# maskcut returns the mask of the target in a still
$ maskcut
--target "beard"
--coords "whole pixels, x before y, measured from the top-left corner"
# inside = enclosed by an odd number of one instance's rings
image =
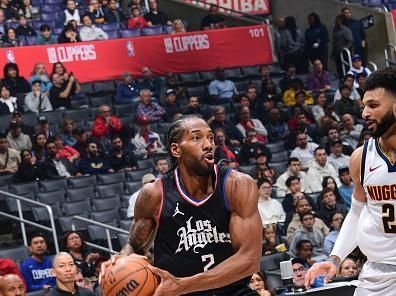
[[[214,173],[214,165],[206,164],[206,165],[201,162],[203,162],[202,158],[200,159],[195,158],[191,157],[186,157],[186,162],[188,167],[192,168],[195,173],[199,176],[208,176]]]
[[[375,137],[380,137],[388,131],[391,127],[391,126],[395,124],[396,120],[396,119],[392,111],[391,111],[387,113],[381,121],[377,123],[377,128],[374,130],[370,131],[370,134]]]

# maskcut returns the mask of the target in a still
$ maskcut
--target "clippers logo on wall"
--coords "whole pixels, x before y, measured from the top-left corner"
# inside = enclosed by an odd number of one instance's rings
[[[225,9],[230,9],[236,11],[248,14],[271,14],[269,0],[204,0],[199,2],[191,0],[184,0],[187,2],[199,6],[209,8],[212,3],[220,7],[227,8],[223,9],[219,8],[219,12],[229,12]]]

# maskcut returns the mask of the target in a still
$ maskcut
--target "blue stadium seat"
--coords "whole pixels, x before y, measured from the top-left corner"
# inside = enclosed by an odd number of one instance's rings
[[[40,12],[43,13],[55,13],[59,11],[59,4],[43,4],[41,5],[40,6]]]
[[[121,39],[122,38],[128,38],[141,36],[141,30],[139,29],[124,29],[126,30],[121,30],[119,31]]]
[[[109,24],[105,24],[101,25],[101,28],[106,31],[118,30],[119,28],[119,24],[117,23],[107,23]]]
[[[90,100],[90,106],[97,107],[101,106],[103,104],[112,105],[112,100],[110,96],[108,95],[109,96],[91,97]]]
[[[95,186],[96,184],[96,176],[92,175],[93,176],[84,176],[75,178],[71,178],[67,179],[68,185],[72,188],[78,188],[90,186]]]
[[[95,195],[93,186],[85,186],[87,187],[70,188],[66,190],[66,195],[68,199],[68,200],[73,202],[76,201],[87,200],[95,198]]]
[[[20,246],[16,247],[7,249],[1,249],[0,252],[0,258],[8,258],[12,260],[17,263],[18,263],[23,260],[28,258],[29,256],[28,250],[27,250],[26,246]]]
[[[118,39],[119,37],[119,35],[118,30],[106,30],[104,31],[108,34],[108,38],[111,39]]]
[[[120,183],[125,181],[125,176],[124,172],[115,172],[117,173],[105,174],[98,174],[97,177],[97,184],[103,185],[107,184]]]
[[[51,21],[55,22],[58,18],[57,14],[53,12],[49,13],[41,13],[41,19],[44,21]]]
[[[163,28],[162,26],[153,26],[151,27],[146,27],[141,29],[141,34],[142,36],[159,35],[164,33]]]

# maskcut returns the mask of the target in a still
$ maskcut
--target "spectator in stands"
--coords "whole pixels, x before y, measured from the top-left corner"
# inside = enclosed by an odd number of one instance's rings
[[[359,274],[358,266],[356,260],[350,257],[346,257],[348,258],[344,259],[339,268],[337,272],[337,276],[344,277],[357,277]]]
[[[186,91],[186,87],[180,84],[175,74],[171,72],[167,72],[165,76],[165,83],[162,84],[162,87],[160,93],[160,103],[162,104],[166,95],[166,91],[169,89],[173,89],[176,93],[176,97],[179,102],[183,100],[187,100],[188,98]]]
[[[73,294],[79,295],[90,296],[96,295],[90,290],[86,288],[81,287],[75,284],[75,279],[77,272],[77,264],[75,264],[75,259],[69,254],[65,252],[60,252],[54,257],[53,264],[53,273],[56,278],[56,285],[54,289],[51,289],[49,293],[46,294],[49,296],[57,296]]]
[[[59,158],[57,154],[58,150],[55,143],[49,140],[46,143],[46,160],[41,164],[40,168],[44,179],[53,179],[68,178],[76,176],[82,176],[77,170],[75,166],[68,160],[64,158]]]
[[[118,2],[115,0],[109,0],[108,4],[104,10],[105,14],[106,23],[120,23],[124,24],[124,23],[126,20],[127,19],[124,13],[118,6]]]
[[[298,200],[304,197],[308,200],[312,208],[316,208],[317,207],[315,203],[313,201],[311,197],[307,196],[302,192],[301,187],[301,182],[299,178],[295,176],[291,176],[287,178],[286,183],[287,189],[287,193],[282,201],[282,206],[287,215],[295,210],[297,200]]]
[[[326,147],[326,151],[329,155],[331,153],[330,146],[331,143],[340,140],[340,136],[338,131],[338,127],[330,127],[327,132],[327,137],[324,137],[321,141],[321,143],[323,143],[323,145],[321,145]],[[342,143],[342,153],[346,155],[351,155],[354,149],[346,142],[344,140]]]
[[[341,182],[341,187],[340,185],[338,189],[341,197],[347,209],[350,209],[351,205],[351,200],[353,192],[353,184],[352,179],[350,175],[348,166],[343,166],[338,169],[340,182]]]
[[[316,96],[315,99],[316,104],[312,106],[312,112],[315,119],[318,124],[325,115],[325,109],[327,105],[327,99],[326,95],[324,91],[319,91]]]
[[[308,90],[314,92],[319,92],[331,90],[331,85],[328,72],[323,69],[324,68],[322,62],[318,59],[317,59],[312,62],[313,64],[313,70],[307,77],[307,82],[306,80]]]
[[[149,24],[146,20],[141,14],[139,8],[136,6],[132,6],[131,11],[131,16],[128,20],[127,25],[128,29],[133,29],[144,28],[149,26]]]
[[[363,98],[365,90],[365,86],[367,78],[366,74],[364,73],[359,73],[358,75],[357,73],[358,88],[357,86],[356,90],[362,99]]]
[[[283,55],[282,57],[282,52],[280,48],[282,43],[285,38],[283,35],[284,35],[285,29],[285,21],[283,16],[281,16],[276,18],[273,22],[274,34],[274,47],[275,53],[279,60],[279,64],[283,67],[288,65],[285,65]]]
[[[328,46],[329,40],[328,31],[325,25],[322,24],[319,17],[317,13],[309,13],[308,18],[309,28],[305,32],[306,54],[310,61],[314,64],[314,60],[319,60],[323,65],[324,70],[327,70],[328,52]]]
[[[274,100],[277,103],[281,103],[282,101],[282,93],[280,89],[271,78],[266,80],[262,80],[261,95],[261,96],[263,100],[270,99]]]
[[[15,111],[22,111],[21,101],[16,98],[17,97],[11,96],[10,95],[11,91],[8,85],[4,85],[0,87],[0,114],[9,114],[14,112]]]
[[[237,157],[239,154],[239,150],[226,144],[226,136],[224,130],[220,128],[218,128],[214,130],[215,142],[216,146],[215,153],[215,162],[217,163],[221,160],[227,159],[228,160],[235,166],[233,167],[238,167],[238,161]]]
[[[140,92],[140,101],[137,107],[136,114],[137,117],[142,116],[146,117],[151,122],[156,122],[160,121],[163,116],[164,116],[166,112],[164,108],[157,103],[152,101],[152,92],[148,89],[142,89]]]
[[[268,133],[266,128],[265,127],[261,122],[259,119],[251,118],[250,114],[250,110],[249,107],[242,107],[239,113],[239,118],[240,118],[239,122],[236,126],[243,136],[246,137],[247,135],[247,130],[253,129],[258,133],[257,138],[259,142],[266,143],[267,141],[267,137]]]
[[[166,155],[159,155],[154,157],[154,169],[156,173],[156,178],[160,178],[168,173],[169,169],[169,165],[168,160]]]
[[[86,157],[87,152],[88,144],[87,138],[88,140],[87,134],[85,130],[81,128],[77,128],[73,130],[73,136],[74,136],[76,140],[76,144],[72,147],[79,152],[81,157]]]
[[[106,22],[105,15],[105,14],[102,7],[102,3],[97,0],[90,0],[89,3],[87,10],[87,13],[90,17],[92,21],[92,23],[97,24],[103,24]],[[82,17],[81,16],[81,21],[83,21]]]
[[[240,153],[240,158],[241,162],[247,165],[256,163],[257,156],[262,153],[266,155],[269,160],[271,159],[271,153],[267,147],[261,142],[259,141],[257,137],[257,132],[253,129],[251,129],[246,132],[246,137],[245,141],[242,145]]]
[[[272,158],[271,157],[271,153],[269,149],[265,151],[257,154],[256,157],[256,165],[250,170],[249,175],[256,180],[263,178],[265,178],[272,182],[271,183],[272,185],[275,181],[275,172],[270,166],[268,163],[268,159]]]
[[[133,0],[127,3],[128,7],[130,7],[137,6],[140,12],[140,15],[146,15],[148,12],[148,8],[144,5],[143,5],[141,0]],[[123,1],[120,2],[120,3],[124,11],[126,11],[128,10],[123,7],[125,6]]]
[[[73,0],[67,0],[66,3],[66,8],[59,16],[59,22],[64,25],[66,25],[68,24],[70,20],[72,20],[76,21],[79,26],[80,24],[80,18],[79,11],[76,7],[76,2]]]
[[[82,24],[83,24],[79,32],[81,40],[82,41],[90,41],[103,40],[107,40],[108,38],[108,34],[101,29],[102,28],[97,27],[93,24],[92,23],[91,17],[87,14],[86,14],[81,17]]]
[[[271,196],[271,192],[272,186],[271,181],[265,178],[260,178],[257,182],[258,189],[259,193],[258,208],[260,215],[263,227],[269,224],[276,224],[280,222],[285,222],[286,215],[283,209],[281,204],[276,200],[271,199],[270,194]]]
[[[288,169],[281,175],[278,178],[275,185],[277,189],[277,197],[282,198],[288,193],[288,189],[286,185],[286,181],[289,177],[294,176],[298,178],[299,178],[301,188],[299,189],[303,192],[307,192],[308,182],[308,180],[305,172],[300,171],[300,161],[298,158],[294,157],[290,157],[288,161]]]
[[[73,146],[77,143],[76,139],[73,134],[73,130],[74,130],[76,126],[74,120],[70,118],[64,118],[62,125],[62,131],[60,134],[60,136],[64,145]]]
[[[76,79],[73,74],[70,75],[68,80],[66,82],[62,76],[54,72],[51,76],[52,86],[50,90],[50,101],[53,107],[57,109],[59,108],[64,109],[71,109],[71,102],[73,95],[77,92],[76,85]]]
[[[111,115],[111,111],[110,106],[106,105],[101,105],[99,108],[99,114],[96,118],[93,125],[91,132],[93,137],[100,139],[105,137],[110,138],[114,135],[120,132],[122,125],[118,117]]]
[[[43,133],[46,137],[48,139],[52,137],[53,137],[54,133],[49,129],[49,124],[48,119],[44,116],[40,116],[39,118],[39,122],[37,130],[37,133]]]
[[[5,18],[8,21],[12,20],[13,21],[17,19],[18,14],[13,5],[13,2],[12,2],[8,0],[3,0],[1,1],[0,2],[0,8],[2,8],[4,12]]]
[[[213,115],[209,120],[208,118],[208,123],[213,131],[214,130],[218,128],[224,129],[223,130],[225,131],[227,139],[229,140],[231,145],[237,145],[243,142],[244,138],[240,131],[230,122],[229,123],[226,119],[225,112],[225,108],[221,106],[215,106],[213,110]]]
[[[158,10],[158,4],[156,0],[149,0],[149,4],[150,12],[149,12],[143,16],[149,24],[154,26],[161,25],[172,25],[172,23],[164,12]]]
[[[19,71],[18,65],[14,63],[9,63],[4,66],[3,71],[4,78],[2,79],[3,84],[8,86],[10,93],[11,96],[17,96],[18,94],[22,94],[24,95],[29,92],[30,92],[31,88],[29,82],[22,76],[20,76]]]
[[[50,78],[45,67],[44,63],[40,62],[39,62],[35,64],[31,75],[33,75],[29,78],[29,82],[32,86],[34,81],[40,81],[40,89],[42,93],[48,96],[49,95],[49,91],[52,86],[52,84],[50,80]]]
[[[109,158],[111,168],[116,172],[136,170],[138,166],[136,157],[133,151],[130,151],[124,148],[123,143],[119,135],[115,135],[111,140],[112,149],[111,154]]]
[[[186,31],[185,25],[181,19],[175,19],[172,23],[172,29],[171,34],[176,34],[185,33]]]
[[[6,135],[2,133],[0,133],[0,175],[8,174],[12,174],[16,172],[19,165],[21,161],[19,152],[18,151],[14,149],[9,147],[9,144]]]
[[[33,146],[31,151],[32,155],[32,157],[35,157],[38,164],[46,160],[46,150],[45,145],[47,141],[47,137],[46,134],[39,132],[35,134],[33,138]]]
[[[165,121],[170,122],[171,122],[175,114],[182,113],[182,110],[179,104],[176,99],[176,92],[172,89],[168,89],[166,92],[165,103],[163,106],[166,112],[165,115]]]
[[[33,81],[32,82],[32,91],[27,94],[24,100],[24,111],[27,112],[33,112],[38,114],[41,112],[48,111],[52,111],[53,109],[50,101],[47,95],[41,91],[41,80],[35,80]]]
[[[26,124],[23,121],[22,113],[19,111],[17,110],[13,112],[11,116],[11,120],[9,121],[14,121],[19,125],[21,126],[22,130],[22,132],[32,138],[35,132],[35,131],[34,127]]]
[[[9,296],[15,296],[13,295],[21,296],[25,296],[25,286],[23,280],[19,275],[15,274],[7,274],[7,275],[0,277],[0,295]]]
[[[308,171],[308,168],[312,159],[314,155],[314,151],[318,146],[317,144],[312,142],[308,142],[308,137],[306,133],[298,131],[296,135],[296,143],[297,147],[293,150],[290,156],[295,157],[299,159],[301,163],[301,170],[304,171]]]
[[[292,261],[293,277],[293,285],[296,289],[300,288],[305,289],[305,278],[307,270],[307,267],[306,267],[308,263],[304,260],[300,258],[294,258],[290,261]]]
[[[136,200],[141,190],[146,184],[154,182],[156,178],[155,177],[153,174],[146,174],[142,177],[141,181],[142,183],[142,187],[131,195],[129,199],[129,203],[127,211],[127,217],[133,219],[134,215],[134,211]]]
[[[318,212],[319,217],[325,222],[328,227],[331,227],[331,214],[334,212],[339,212],[346,216],[347,212],[348,212],[344,205],[336,202],[336,198],[335,194],[333,190],[329,188],[325,188],[320,194],[320,201],[321,201],[323,205]]]
[[[16,47],[23,46],[23,44],[21,40],[18,37],[14,28],[10,27],[6,29],[5,33],[2,37],[1,43],[2,41],[2,47]]]
[[[43,234],[39,233],[34,233],[36,234],[31,235],[29,242],[29,249],[30,257],[21,263],[21,271],[25,280],[27,287],[27,291],[30,292],[42,290],[47,290],[50,288],[55,286],[55,279],[52,275],[52,265],[51,258],[46,255],[48,248],[47,238]]]
[[[15,30],[16,34],[18,37],[23,36],[36,36],[37,34],[33,28],[29,25],[28,26],[27,20],[25,16],[20,16],[19,19],[19,24],[16,28]]]
[[[138,85],[139,90],[148,89],[152,92],[152,94],[157,100],[160,96],[160,94],[163,83],[162,79],[156,76],[154,76],[150,68],[148,67],[143,67],[142,70],[142,79]]]
[[[235,84],[230,80],[226,79],[224,69],[220,67],[218,67],[215,72],[216,79],[209,83],[209,94],[211,97],[211,104],[220,104],[231,103],[238,94]]]
[[[356,101],[359,106],[362,106],[361,101],[361,97],[359,93],[356,89],[354,84],[355,80],[354,76],[352,74],[348,74],[344,76],[342,82],[343,85],[347,85],[350,89],[351,93],[350,93],[349,97],[352,101]],[[340,89],[337,89],[335,94],[334,97],[334,102],[336,102],[341,99],[342,95]]]
[[[360,55],[363,59],[363,63],[367,63],[366,37],[362,23],[358,20],[352,18],[351,10],[349,7],[346,7],[342,8],[341,12],[343,16],[343,24],[347,27],[349,28],[352,33],[353,45],[354,53]]]
[[[344,48],[351,49],[353,42],[353,38],[352,31],[348,27],[343,24],[344,18],[342,15],[338,15],[335,19],[335,25],[333,29],[332,38],[332,51],[331,56],[334,60],[336,64],[337,73],[339,78],[343,77],[344,73],[343,72],[341,60],[340,55]]]
[[[338,171],[340,167],[347,166],[349,165],[350,157],[350,156],[343,154],[342,149],[343,149],[343,145],[341,140],[337,140],[330,143],[330,150],[331,152],[328,158],[330,163],[332,164],[334,168]]]
[[[66,24],[64,28],[58,37],[58,43],[74,43],[82,41],[77,30],[74,24],[70,22],[73,22],[73,20]]]
[[[343,202],[342,198],[339,193],[338,188],[336,181],[333,177],[329,176],[327,176],[323,178],[322,185],[322,191],[326,189],[331,189],[334,193],[336,197],[336,202],[340,204],[343,204]],[[317,201],[318,205],[318,209],[322,208],[323,207],[323,203],[320,199]]]
[[[7,135],[7,139],[10,146],[12,148],[18,151],[19,152],[24,149],[28,149],[29,151],[32,147],[32,144],[29,136],[24,134],[22,131],[22,127],[15,121],[11,121],[9,126],[9,130]]]
[[[299,79],[300,85],[303,85],[303,83],[300,79],[296,77],[296,67],[293,65],[291,64],[286,67],[286,71],[284,77],[280,80],[279,85],[280,88],[282,92],[283,93],[290,88],[290,84],[296,79]]]
[[[290,82],[289,88],[284,92],[283,97],[283,101],[286,106],[290,107],[296,105],[297,98],[297,94],[303,94],[305,97],[305,104],[310,105],[314,103],[313,98],[305,89],[304,91],[303,85],[300,79],[294,79],[294,80]]]
[[[24,16],[26,19],[31,20],[36,20],[40,18],[39,12],[39,8],[35,6],[32,5],[30,0],[22,0],[20,4],[20,8],[18,11],[19,16]]]
[[[152,132],[150,129],[150,120],[145,116],[138,116],[136,121],[139,128],[139,130],[136,134],[132,141],[136,148],[136,154],[138,158],[144,158],[151,157],[153,154],[162,152],[165,148],[158,133]]]
[[[20,155],[21,157],[21,162],[16,172],[13,177],[13,181],[17,183],[31,182],[39,180],[41,177],[41,172],[37,164],[37,160],[29,150],[22,150]]]
[[[217,29],[224,28],[225,26],[225,19],[218,12],[218,6],[216,5],[211,5],[209,8],[209,14],[204,17],[201,22],[201,30]]]
[[[258,92],[256,86],[252,84],[248,85],[245,95],[248,99],[250,104],[249,104],[253,110],[256,105],[258,101]]]
[[[134,80],[132,74],[129,72],[124,72],[122,75],[122,82],[118,84],[115,100],[116,104],[126,104],[136,102],[139,100],[139,90],[137,84]]]
[[[79,172],[85,175],[87,174],[91,175],[102,174],[112,173],[115,171],[111,167],[110,162],[99,152],[97,142],[90,140],[92,141],[88,141],[87,155],[85,157],[81,158],[79,162],[78,167]]]
[[[308,266],[312,266],[315,262],[316,264],[316,260],[312,258],[312,252],[313,248],[312,243],[308,240],[301,240],[297,243],[296,247],[296,251],[297,257],[306,261],[308,265]]]
[[[257,295],[264,296],[274,296],[276,295],[274,291],[270,288],[265,277],[261,272],[257,272],[252,275],[249,285],[250,289],[256,291]]]
[[[0,7],[0,34],[4,34],[5,32],[5,27],[6,21],[4,13],[4,9]]]
[[[307,175],[309,182],[309,188],[311,192],[320,192],[322,189],[322,182],[324,177],[329,176],[333,177],[338,186],[339,182],[337,173],[333,166],[329,163],[325,149],[325,148],[321,147],[317,147],[314,151],[314,159],[310,166],[308,170]]]
[[[295,18],[291,16],[285,17],[285,29],[283,35],[284,39],[281,45],[280,49],[286,65],[292,64],[296,66],[297,73],[306,73],[308,68],[307,62],[305,54],[305,42],[303,33],[297,27]]]
[[[360,137],[360,135],[363,129],[363,125],[359,124],[355,124],[355,122],[354,118],[351,114],[347,113],[346,113],[342,116],[343,128],[340,133],[340,138],[344,141],[348,143],[351,147],[356,148]]]
[[[352,89],[347,85],[345,84],[340,87],[340,89],[341,99],[336,101],[334,105],[334,109],[337,114],[341,116],[347,113],[349,113],[356,117],[361,115],[359,114],[361,114],[359,106],[356,101],[352,100],[350,97]]]
[[[363,77],[368,77],[371,73],[371,72],[368,68],[363,66],[362,64],[362,60],[360,56],[361,55],[356,54],[352,56],[352,65],[347,74],[349,74],[353,75],[355,79],[354,84],[355,89],[358,89],[360,84],[359,85],[358,74],[363,74]]]
[[[276,224],[265,224],[267,225],[263,225],[263,233],[262,250],[262,254],[263,256],[272,254],[280,252],[284,252],[287,251],[288,244],[286,240],[278,235],[276,235]]]
[[[76,160],[80,158],[80,156],[79,152],[70,146],[68,145],[64,145],[62,141],[62,137],[58,134],[56,134],[52,139],[54,142],[56,146],[57,150],[57,157],[60,158],[64,158],[68,160],[73,163]]]
[[[331,212],[331,213],[329,218],[331,226],[331,230],[325,238],[324,243],[324,253],[329,256],[333,248],[338,236],[343,222],[345,217],[345,214],[341,212],[335,211]]]
[[[312,244],[313,248],[312,253],[313,257],[318,257],[323,255],[323,249],[324,237],[323,233],[314,227],[315,217],[312,212],[308,211],[300,215],[300,219],[302,226],[296,230],[292,237],[290,245],[290,252],[294,258],[297,254],[296,246],[299,241],[304,240],[309,240]]]
[[[210,112],[208,108],[201,105],[199,101],[198,97],[194,96],[190,96],[192,97],[189,97],[187,106],[185,108],[182,113],[185,115],[195,115],[200,117],[204,119],[205,120],[209,119],[210,115]]]

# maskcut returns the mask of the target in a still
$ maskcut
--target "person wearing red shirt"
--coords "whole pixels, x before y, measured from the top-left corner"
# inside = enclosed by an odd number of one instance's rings
[[[63,144],[62,139],[60,135],[55,135],[53,139],[54,142],[58,150],[57,155],[60,158],[65,158],[72,162],[77,159],[80,158],[80,153],[75,149],[70,146],[66,145]]]
[[[131,18],[128,19],[128,24],[127,22],[128,29],[131,29],[148,27],[149,25],[143,16],[140,15],[140,11],[138,7],[137,6],[133,6],[131,9]]]
[[[93,125],[91,132],[93,136],[97,138],[110,137],[115,134],[119,133],[122,127],[122,125],[120,121],[116,116],[112,116],[111,113],[110,107],[107,105],[101,105],[99,108],[99,114],[96,118]]]

